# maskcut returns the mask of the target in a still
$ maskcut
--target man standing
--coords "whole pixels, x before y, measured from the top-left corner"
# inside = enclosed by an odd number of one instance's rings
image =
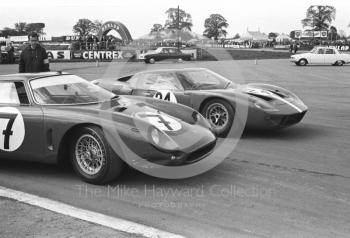
[[[22,52],[20,56],[19,69],[19,73],[30,73],[45,72],[50,71],[49,68],[49,64],[48,57],[46,51],[39,43],[39,38],[37,33],[33,32],[28,35],[29,44]]]
[[[9,64],[13,64],[15,60],[14,57],[14,48],[12,44],[12,42],[10,42],[7,50],[8,54],[8,62]]]
[[[296,41],[293,45],[294,54],[296,54],[298,50],[298,45]]]

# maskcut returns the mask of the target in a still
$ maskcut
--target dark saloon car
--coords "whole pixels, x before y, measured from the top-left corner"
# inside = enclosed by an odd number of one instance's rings
[[[153,64],[157,61],[170,60],[175,60],[181,62],[185,60],[186,61],[190,61],[192,58],[192,54],[187,54],[182,52],[182,51],[175,47],[160,47],[155,50],[156,51],[151,51],[141,55],[139,59],[143,59],[145,63],[149,63]]]

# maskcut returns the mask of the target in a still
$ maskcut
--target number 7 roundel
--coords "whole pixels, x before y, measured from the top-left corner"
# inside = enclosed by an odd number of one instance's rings
[[[0,150],[11,152],[16,150],[22,145],[24,138],[25,134],[25,130],[24,121],[22,115],[18,109],[13,107],[0,107]]]

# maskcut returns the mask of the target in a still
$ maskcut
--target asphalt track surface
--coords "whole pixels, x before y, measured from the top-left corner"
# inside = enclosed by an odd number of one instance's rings
[[[189,63],[160,63],[153,65],[146,65],[142,63],[117,63],[113,64],[103,63],[96,67],[94,63],[78,63],[52,64],[51,69],[68,71],[89,79],[104,77],[114,77],[149,68],[194,67],[207,67],[236,81],[269,83],[284,87],[296,93],[309,107],[309,112],[300,124],[281,131],[267,132],[246,131],[229,157],[214,169],[195,177],[178,180],[167,180],[152,177],[131,169],[126,170],[118,180],[106,186],[92,186],[81,182],[70,169],[63,169],[57,166],[20,162],[0,161],[0,186],[11,188],[59,201],[85,209],[129,220],[186,236],[193,237],[350,237],[350,76],[350,66],[337,67],[331,66],[316,66],[298,67],[285,60],[262,60],[255,63],[251,60],[245,61],[232,61]],[[0,74],[17,72],[17,65],[0,65]]]

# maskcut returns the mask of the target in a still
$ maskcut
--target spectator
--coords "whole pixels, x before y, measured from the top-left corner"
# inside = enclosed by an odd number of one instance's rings
[[[13,64],[15,60],[14,57],[14,48],[12,44],[12,42],[10,42],[8,48],[7,47],[8,58],[8,62],[9,64]]]
[[[38,34],[35,32],[33,32],[28,35],[29,44],[22,52],[20,56],[19,69],[19,73],[30,73],[45,72],[50,71],[49,68],[49,64],[48,57],[46,51],[39,43]]]
[[[293,47],[294,54],[296,54],[298,50],[298,47],[297,42],[294,42]]]

